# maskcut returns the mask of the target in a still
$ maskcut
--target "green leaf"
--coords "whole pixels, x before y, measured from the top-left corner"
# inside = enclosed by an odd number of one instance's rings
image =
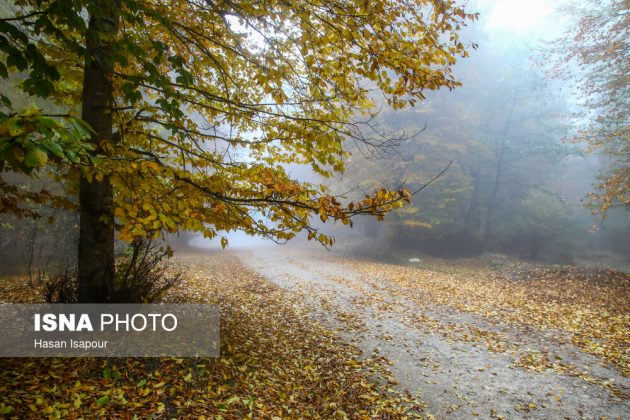
[[[28,151],[25,156],[23,163],[28,166],[34,168],[38,168],[43,166],[47,163],[48,159],[48,154],[40,147],[36,146]]]
[[[13,411],[13,407],[9,405],[4,405],[6,404],[2,403],[0,405],[0,415],[5,415],[10,413]]]
[[[71,150],[65,150],[65,154],[70,161],[70,162],[75,163],[79,163],[80,161],[80,160],[75,152]]]
[[[59,123],[55,120],[53,118],[42,116],[44,117],[39,117],[37,120],[38,124],[50,129],[58,129],[59,127]]]
[[[6,139],[0,139],[0,160],[4,160],[7,158],[7,154],[11,151],[12,143]]]
[[[98,399],[97,400],[97,404],[102,407],[102,406],[106,405],[109,401],[110,400],[109,396],[103,396]]]
[[[86,124],[88,123],[82,124],[80,122],[81,120],[76,119],[72,118],[74,119],[70,119],[70,123],[74,131],[75,137],[77,139],[82,139],[90,137],[90,129],[89,125]]]
[[[64,153],[62,147],[57,143],[52,140],[48,139],[43,142],[42,143],[42,147],[43,146],[55,156],[59,158],[65,158]]]
[[[18,50],[14,50],[8,55],[6,62],[9,67],[16,67],[19,71],[23,71],[27,69],[28,65],[27,61],[24,57]]]
[[[12,137],[16,137],[24,133],[25,129],[20,120],[16,118],[12,118],[12,119],[9,126],[9,135]]]
[[[82,131],[82,132],[86,132],[88,136],[91,133],[97,134],[96,133],[88,123],[80,119],[76,118],[72,118],[71,121],[81,127]]]
[[[0,101],[2,104],[3,105],[8,108],[11,108],[12,104],[11,100],[6,96],[2,94],[0,94]]]

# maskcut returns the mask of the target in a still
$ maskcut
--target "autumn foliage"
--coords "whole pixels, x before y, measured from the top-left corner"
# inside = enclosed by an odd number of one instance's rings
[[[628,207],[630,203],[630,131],[628,123],[628,74],[630,70],[630,47],[629,43],[630,9],[627,1],[613,0],[603,2],[593,1],[573,5],[565,10],[574,19],[574,23],[568,31],[551,45],[548,51],[553,59],[553,75],[568,80],[575,85],[580,96],[579,109],[575,118],[578,130],[573,140],[586,144],[588,150],[601,156],[606,165],[590,196],[595,213],[605,217],[611,207]]]
[[[403,108],[423,99],[425,91],[458,86],[450,71],[457,58],[467,54],[455,31],[475,17],[451,2],[381,0],[374,2],[351,1],[293,5],[274,1],[201,3],[189,1],[159,2],[21,2],[13,7],[16,15],[1,22],[6,41],[1,47],[7,58],[0,69],[4,78],[20,70],[27,76],[22,86],[28,93],[63,103],[73,114],[82,101],[82,92],[92,87],[82,85],[84,61],[103,60],[101,70],[111,82],[112,138],[97,133],[91,137],[100,158],[88,165],[77,165],[68,172],[68,182],[76,183],[80,174],[84,179],[110,182],[114,190],[114,215],[120,238],[129,240],[182,229],[198,231],[211,238],[219,231],[237,229],[283,241],[303,230],[326,245],[333,241],[311,225],[311,216],[348,222],[354,214],[373,214],[379,217],[410,198],[406,189],[383,190],[351,204],[331,195],[326,188],[290,177],[286,164],[306,165],[324,178],[343,170],[343,141],[348,138],[378,146],[386,136],[370,124],[369,112],[378,93],[394,108]],[[87,42],[99,30],[101,46],[95,49]],[[106,55],[102,57],[89,56],[97,51]],[[92,26],[83,16],[92,15]]]

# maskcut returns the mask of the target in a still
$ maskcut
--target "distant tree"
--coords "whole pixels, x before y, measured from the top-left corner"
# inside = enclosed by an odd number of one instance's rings
[[[630,85],[629,81],[630,67],[630,3],[626,0],[590,0],[585,2],[576,2],[563,10],[576,20],[564,35],[552,43],[547,50],[553,61],[553,75],[571,81],[577,90],[581,109],[574,119],[579,129],[574,141],[586,143],[591,151],[601,154],[607,164],[594,191],[590,195],[595,212],[605,217],[609,207],[624,206],[630,210]]]
[[[562,243],[562,240],[568,237],[568,229],[570,217],[570,209],[561,197],[543,189],[531,188],[518,203],[519,211],[515,214],[511,225],[506,225],[505,240],[522,248],[526,257],[532,259],[539,259],[541,250],[550,242],[553,246],[546,249],[554,249],[554,255],[560,254],[567,257],[572,251],[565,246],[555,246]]]
[[[451,0],[346,0],[318,2],[250,1],[24,0],[9,3],[10,13],[0,19],[1,77],[21,72],[25,92],[66,104],[71,112],[81,108],[81,118],[92,128],[88,161],[75,164],[70,174],[78,185],[80,206],[79,301],[105,301],[113,295],[115,227],[119,227],[119,237],[128,240],[182,229],[199,231],[211,239],[221,230],[240,230],[284,242],[303,230],[326,245],[333,242],[310,223],[313,216],[350,223],[350,217],[357,214],[383,215],[410,198],[405,189],[380,190],[345,205],[325,187],[291,178],[282,165],[289,163],[306,164],[325,178],[343,170],[344,138],[379,147],[384,134],[371,124],[368,112],[373,106],[371,95],[380,92],[395,110],[422,100],[426,91],[459,86],[450,71],[457,58],[467,54],[456,32],[473,17]],[[33,163],[42,164],[45,155],[37,151]]]
[[[543,85],[542,73],[531,70],[527,49],[514,47],[508,49],[492,48],[482,42],[480,50],[456,67],[466,86],[454,93],[444,92],[432,93],[422,107],[384,116],[394,128],[411,132],[427,127],[418,138],[403,144],[399,149],[401,155],[387,159],[353,160],[347,165],[346,189],[357,183],[367,190],[380,182],[395,185],[404,180],[412,188],[423,184],[452,161],[449,170],[428,189],[424,191],[417,207],[405,207],[392,216],[388,225],[397,233],[410,236],[406,247],[420,246],[421,250],[438,254],[457,250],[459,254],[477,252],[497,246],[514,223],[515,219],[529,212],[523,200],[534,188],[549,188],[563,160],[571,150],[561,141],[565,132],[561,115],[565,105],[562,97]],[[542,219],[536,228],[551,229],[553,219]]]

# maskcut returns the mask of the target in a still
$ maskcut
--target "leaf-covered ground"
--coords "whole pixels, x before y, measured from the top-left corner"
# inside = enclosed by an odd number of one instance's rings
[[[419,268],[361,262],[353,262],[351,266],[364,273],[377,274],[401,287],[405,293],[419,303],[428,301],[451,306],[460,310],[479,314],[489,319],[503,322],[530,325],[543,329],[556,329],[567,333],[572,342],[587,352],[601,357],[615,364],[624,376],[630,376],[630,276],[618,271],[561,266],[550,267],[500,262],[489,268],[466,265],[448,265],[443,262],[433,261]]]
[[[58,358],[36,359],[0,359],[0,415],[9,418],[80,418],[107,417],[231,419],[236,418],[394,418],[422,416],[422,403],[392,388],[387,361],[380,357],[361,357],[358,350],[313,318],[303,300],[275,285],[253,271],[246,269],[231,255],[190,255],[181,259],[185,281],[165,299],[170,302],[217,302],[222,306],[221,357],[210,359],[139,358],[133,359],[68,359]],[[41,291],[27,286],[23,278],[0,279],[0,302],[42,302]]]
[[[495,261],[444,261],[423,259],[419,265],[403,266],[335,257],[328,253],[284,250],[280,252],[257,251],[242,255],[242,260],[274,282],[319,310],[320,317],[369,355],[375,353],[391,362],[392,381],[399,382],[399,389],[419,390],[427,407],[426,413],[441,418],[467,418],[479,416],[487,418],[627,418],[630,412],[630,381],[628,367],[630,343],[630,281],[627,275],[619,272],[570,267],[538,266],[500,258]]]
[[[433,418],[627,418],[630,412],[630,382],[628,367],[630,343],[630,280],[624,273],[571,267],[539,266],[504,259],[449,261],[424,259],[418,264],[403,266],[342,258],[314,250],[293,250],[285,248],[245,252],[192,254],[179,258],[179,267],[184,270],[184,282],[167,296],[167,302],[209,302],[222,304],[222,357],[214,359],[0,359],[0,414],[10,418],[82,417],[195,418]],[[41,302],[41,292],[20,278],[0,280],[0,302]]]

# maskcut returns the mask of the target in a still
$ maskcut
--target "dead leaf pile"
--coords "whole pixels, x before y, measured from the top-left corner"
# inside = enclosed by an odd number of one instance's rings
[[[10,418],[80,418],[129,416],[159,418],[185,417],[222,419],[237,418],[365,418],[369,417],[396,418],[421,415],[423,404],[392,389],[386,358],[361,358],[359,351],[319,324],[302,301],[270,283],[261,276],[245,268],[230,256],[214,254],[210,256],[191,256],[180,259],[185,281],[164,299],[168,302],[198,302],[219,303],[222,309],[221,340],[221,357],[202,359],[155,358],[97,359],[93,358],[77,359],[48,358],[42,359],[0,359],[3,374],[0,380],[0,415]],[[0,301],[42,301],[32,288],[10,286],[8,296],[0,283]]]
[[[450,306],[463,311],[479,314],[495,322],[527,325],[542,329],[558,330],[567,333],[573,343],[588,352],[614,364],[624,376],[630,376],[630,276],[624,273],[608,270],[550,266],[534,266],[522,271],[514,271],[505,266],[493,268],[449,264],[432,260],[430,269],[353,260],[339,260],[365,275],[366,279],[373,282],[383,279],[400,288],[399,293],[421,305],[425,302]]]

